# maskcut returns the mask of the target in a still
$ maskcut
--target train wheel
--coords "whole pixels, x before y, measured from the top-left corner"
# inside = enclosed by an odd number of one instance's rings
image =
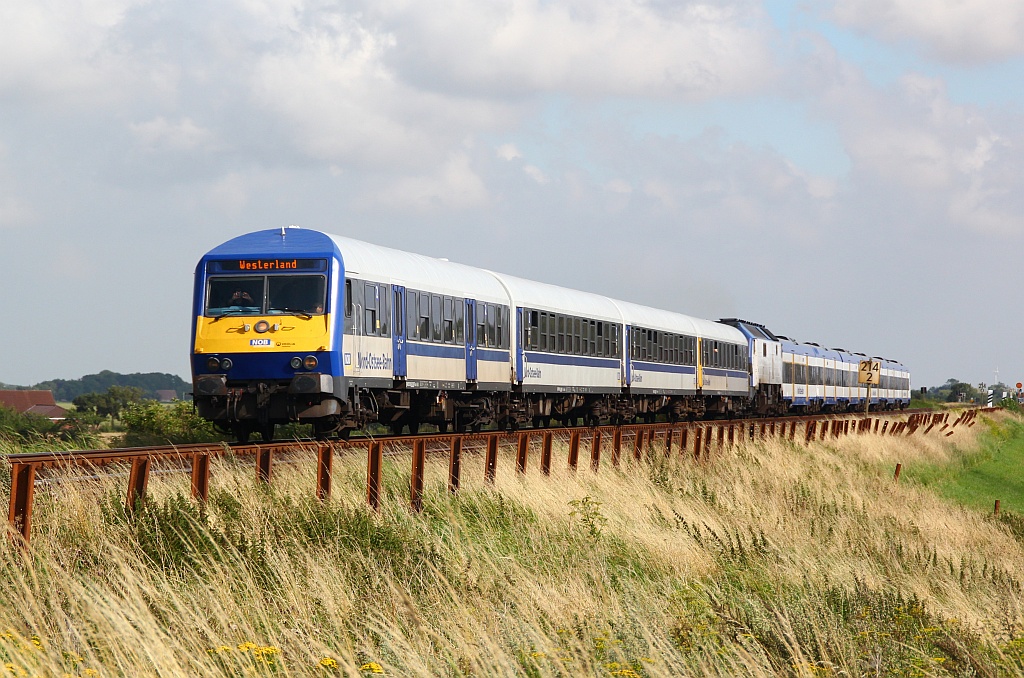
[[[273,423],[259,426],[259,431],[261,438],[263,442],[270,442],[273,440],[276,426]]]
[[[449,428],[449,421],[443,421],[437,424],[438,432],[444,434],[448,432]]]
[[[234,436],[239,443],[245,444],[249,442],[252,431],[251,427],[248,424],[240,422],[233,427],[232,431]]]

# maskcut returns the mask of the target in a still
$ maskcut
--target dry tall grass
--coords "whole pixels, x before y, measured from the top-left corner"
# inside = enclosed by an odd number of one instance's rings
[[[657,449],[649,459],[612,468],[607,448],[600,472],[565,470],[563,448],[552,476],[515,474],[512,450],[502,454],[495,487],[484,486],[482,458],[466,456],[462,491],[454,498],[446,491],[446,459],[429,458],[423,513],[409,511],[407,457],[386,461],[384,501],[379,515],[364,508],[365,458],[336,458],[333,500],[322,505],[313,498],[315,457],[276,466],[272,487],[257,486],[251,460],[223,459],[213,464],[210,505],[202,512],[190,501],[187,474],[155,474],[146,510],[133,518],[121,510],[125,477],[109,477],[93,483],[59,482],[38,489],[31,551],[0,546],[0,651],[10,671],[41,675],[366,675],[380,670],[392,675],[1022,675],[1024,546],[1006,525],[983,514],[951,505],[919,486],[892,483],[893,466],[940,462],[972,449],[982,425],[949,436],[852,436],[808,445],[776,441],[742,443],[701,462]]]

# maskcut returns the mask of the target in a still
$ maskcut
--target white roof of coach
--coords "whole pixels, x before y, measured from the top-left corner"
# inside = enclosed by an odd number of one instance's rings
[[[703,338],[744,345],[748,343],[747,339],[740,330],[734,327],[708,320],[700,319],[694,319],[697,324],[699,335]]]
[[[650,329],[694,336],[698,334],[697,319],[685,315],[644,306],[630,302],[615,300],[614,302],[621,311],[624,320],[626,324]]]
[[[611,300],[603,296],[524,279],[501,273],[491,273],[505,285],[512,297],[513,306],[518,306],[602,320],[622,321],[620,312]]]
[[[346,272],[368,279],[402,285],[413,289],[462,297],[469,293],[479,300],[508,304],[510,300],[499,282],[485,270],[426,256],[380,246],[341,236],[329,235],[341,252]]]

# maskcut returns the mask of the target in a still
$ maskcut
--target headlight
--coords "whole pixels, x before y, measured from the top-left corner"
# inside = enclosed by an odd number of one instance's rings
[[[312,370],[316,368],[318,364],[318,359],[314,356],[310,355],[305,358],[303,362],[304,367],[309,370]]]
[[[207,368],[211,371],[217,371],[220,367],[220,361],[216,356],[210,356],[207,361]]]
[[[299,357],[293,357],[290,361],[290,365],[292,369],[296,370],[300,369],[303,365],[303,360]]]
[[[220,369],[226,372],[232,368],[233,364],[230,358],[225,358],[220,361]]]

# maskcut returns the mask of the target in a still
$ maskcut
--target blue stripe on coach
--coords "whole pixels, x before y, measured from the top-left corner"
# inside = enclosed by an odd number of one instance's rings
[[[696,374],[696,366],[654,363],[636,360],[631,361],[634,370],[645,371],[673,373],[680,374]]]
[[[604,358],[558,354],[554,354],[526,351],[527,364],[543,364],[564,365],[582,367],[615,368],[619,368],[619,360],[616,358]]]

